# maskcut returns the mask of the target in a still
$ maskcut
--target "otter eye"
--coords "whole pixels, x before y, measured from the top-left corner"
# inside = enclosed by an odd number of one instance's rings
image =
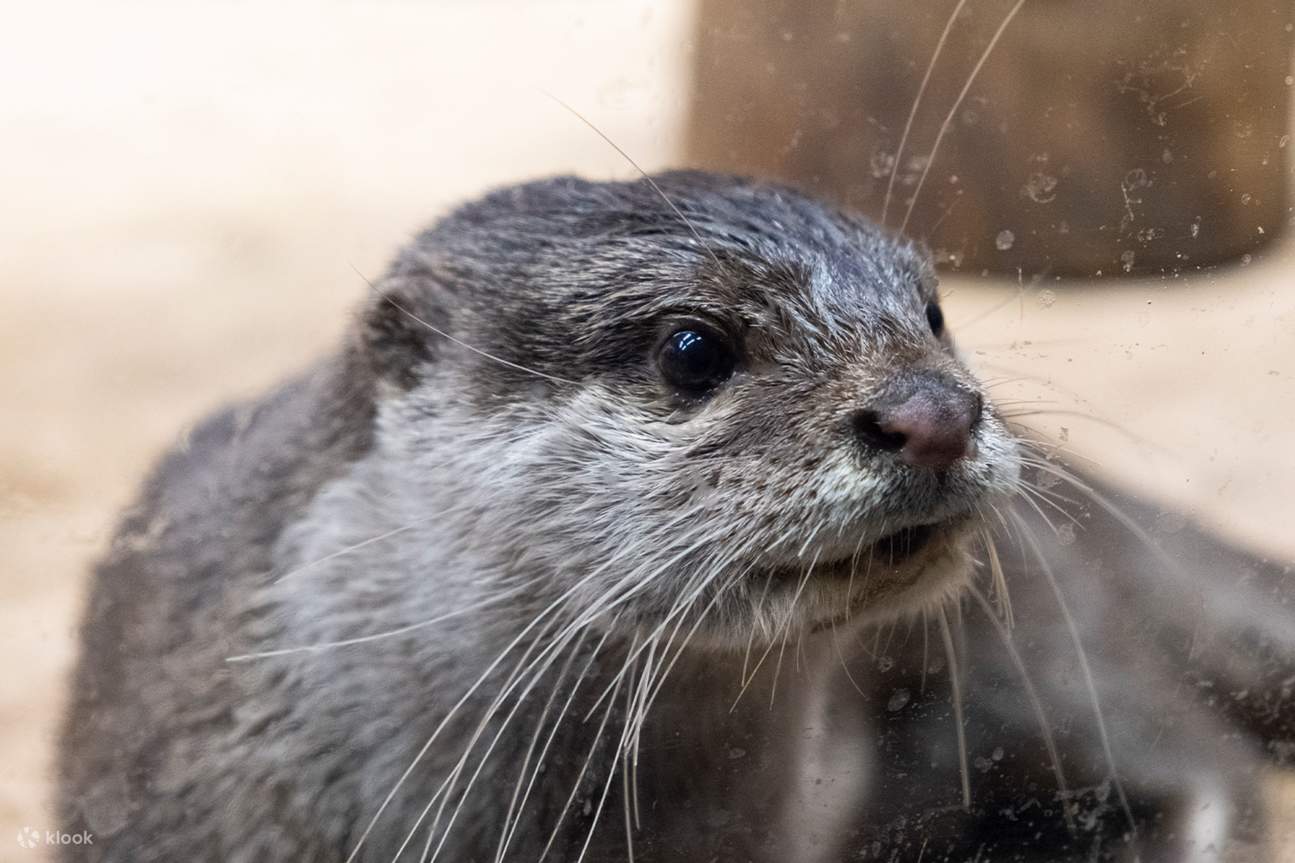
[[[674,387],[693,394],[705,393],[727,380],[732,374],[736,361],[733,353],[723,337],[714,331],[698,326],[676,331],[666,339],[660,350],[659,365],[663,377]]]
[[[944,329],[944,317],[941,309],[937,303],[928,303],[925,308],[925,314],[929,325],[934,335],[938,338],[942,336]]]

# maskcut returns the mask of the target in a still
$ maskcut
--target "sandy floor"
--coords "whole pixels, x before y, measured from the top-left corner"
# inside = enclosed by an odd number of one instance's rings
[[[612,12],[591,0],[542,6],[449,4],[433,9],[403,4],[248,7],[222,4],[203,15],[154,1],[112,11],[92,3],[28,5],[0,35],[0,78],[11,83],[0,97],[0,368],[0,668],[0,859],[39,860],[39,851],[12,852],[7,844],[20,826],[48,829],[46,768],[85,570],[149,462],[209,408],[232,396],[254,392],[328,348],[364,291],[356,271],[373,275],[405,236],[456,200],[494,184],[566,170],[603,178],[634,173],[607,145],[543,94],[547,90],[578,106],[648,168],[668,165],[678,150],[690,7],[686,2],[621,4]],[[1103,469],[1268,551],[1295,557],[1289,489],[1295,487],[1295,448],[1287,446],[1295,386],[1295,249],[1287,246],[1236,268],[1189,279],[1050,290],[962,279],[947,284],[951,321],[987,377],[1030,376],[998,390],[1004,398],[1048,399],[1041,408],[1074,411],[1035,419]]]

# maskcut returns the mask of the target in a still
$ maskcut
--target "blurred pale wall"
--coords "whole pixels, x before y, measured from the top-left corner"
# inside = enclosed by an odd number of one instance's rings
[[[105,544],[113,519],[151,460],[208,409],[229,397],[253,393],[328,348],[365,290],[355,270],[374,275],[406,236],[457,200],[495,184],[573,170],[591,177],[632,177],[636,173],[608,145],[544,94],[549,91],[576,106],[648,169],[670,165],[679,151],[694,22],[690,2],[494,2],[428,4],[31,4],[7,11],[0,41],[0,296],[0,670],[0,859],[13,859],[8,843],[18,826],[55,827],[45,809],[46,769],[85,567]],[[1295,557],[1288,490],[1295,486],[1295,447],[1289,447],[1290,407],[1295,401],[1295,254],[1280,248],[1244,267],[1179,283],[1146,282],[1117,292],[1077,291],[959,280],[946,286],[954,326],[1011,299],[964,331],[963,341],[990,377],[1027,373],[1018,397],[1054,400],[1088,415],[1041,417],[1037,423],[1122,478],[1215,522],[1234,535]]]

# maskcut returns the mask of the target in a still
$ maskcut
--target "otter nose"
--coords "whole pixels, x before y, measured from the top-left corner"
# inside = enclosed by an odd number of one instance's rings
[[[897,404],[856,411],[852,418],[855,433],[861,442],[874,449],[897,453],[899,458],[909,465],[939,470],[947,468],[966,455],[971,445],[971,435],[982,414],[983,400],[979,394],[968,392],[947,381],[939,380],[926,380]]]

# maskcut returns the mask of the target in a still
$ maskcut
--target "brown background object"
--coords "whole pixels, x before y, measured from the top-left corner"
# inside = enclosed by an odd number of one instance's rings
[[[908,224],[907,233],[927,240],[945,268],[1025,274],[1085,275],[1176,270],[1211,265],[1252,252],[1286,228],[1291,217],[1289,119],[1295,3],[1276,0],[1025,0],[952,119]],[[688,135],[689,164],[784,179],[879,218],[897,146],[929,60],[958,0],[862,0],[854,2],[703,0],[700,11],[695,94]],[[890,226],[900,225],[941,125],[1014,0],[969,0],[954,22],[909,136],[888,213]]]

